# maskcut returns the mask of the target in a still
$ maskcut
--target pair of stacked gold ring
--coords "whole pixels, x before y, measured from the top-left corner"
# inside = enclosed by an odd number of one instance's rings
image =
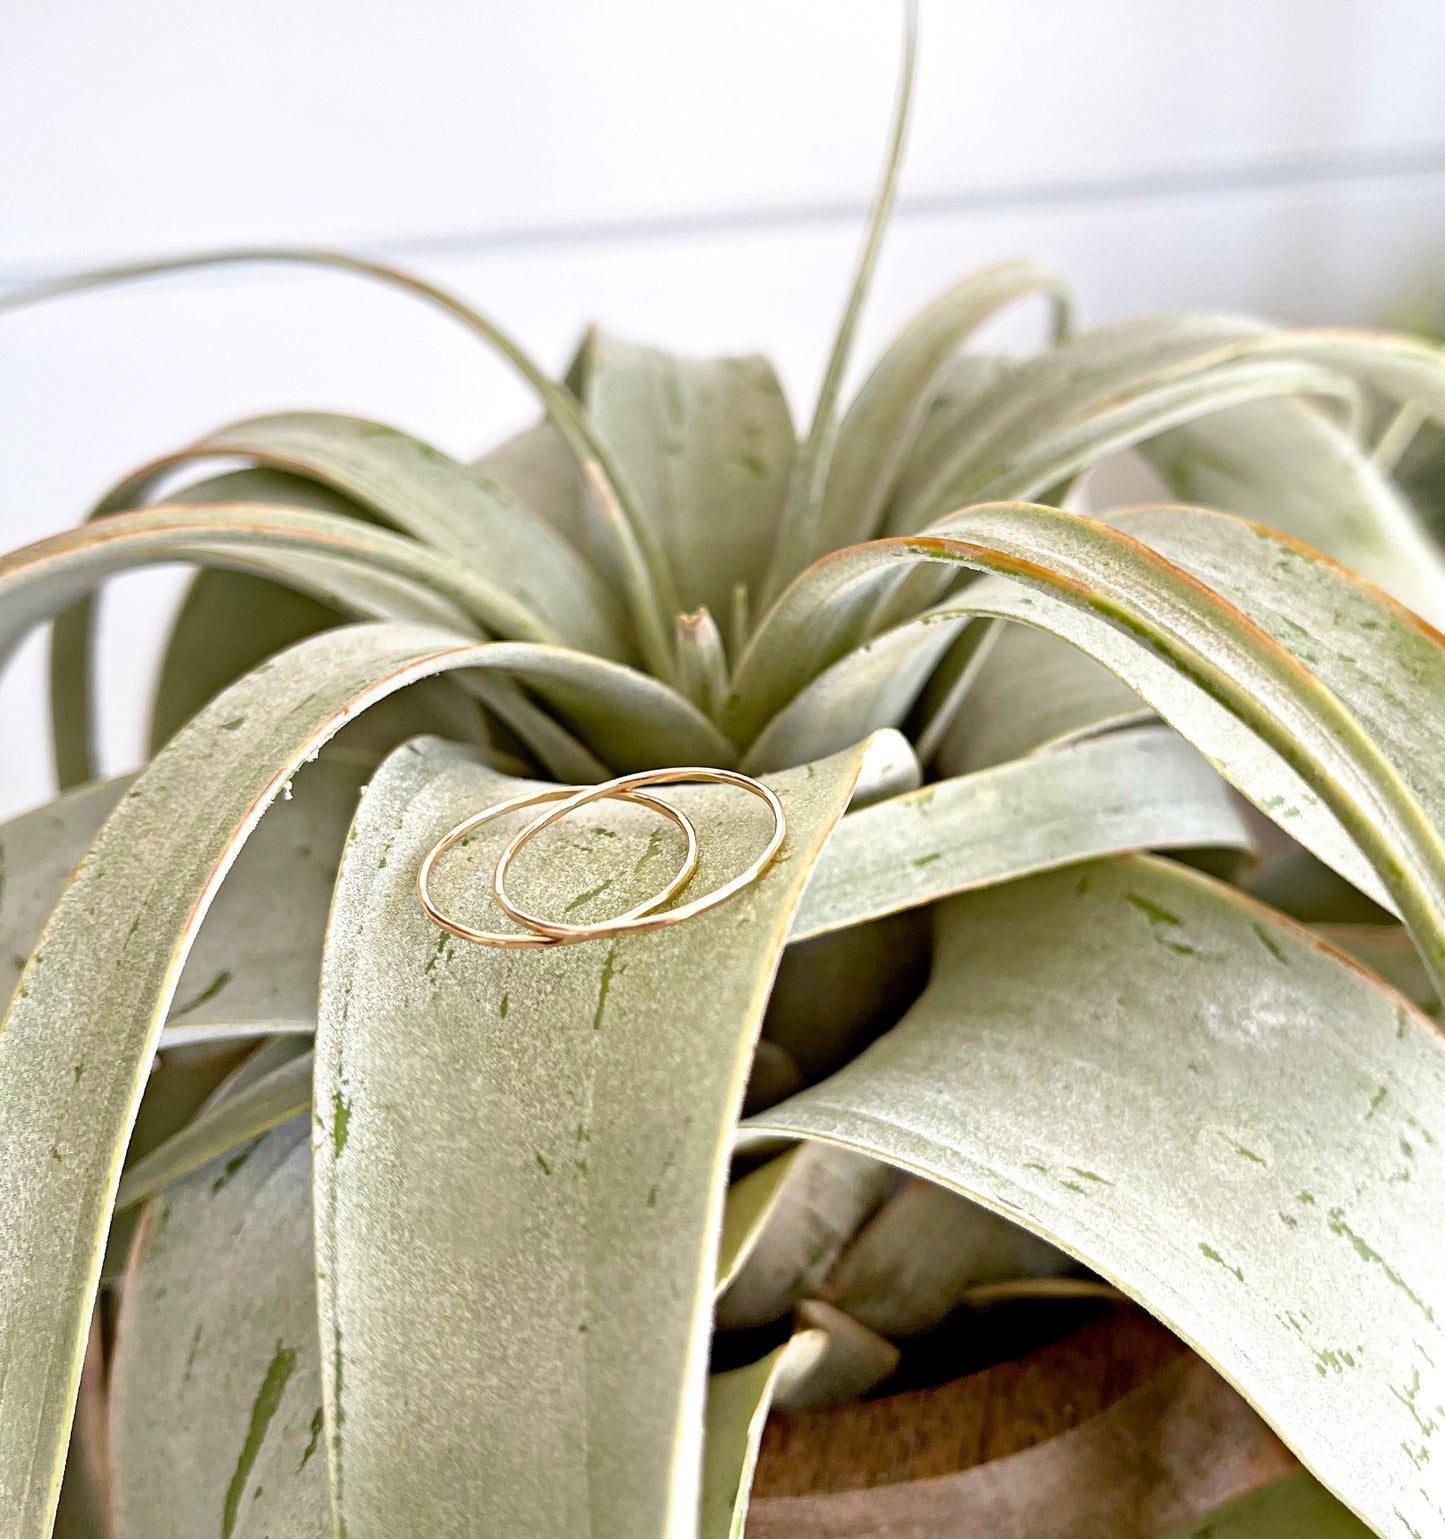
[[[694,766],[632,773],[587,788],[551,787],[515,797],[468,817],[445,834],[428,853],[419,868],[416,887],[421,906],[434,924],[457,937],[479,945],[515,948],[570,944],[675,925],[728,901],[756,881],[774,861],[786,837],[785,815],[776,795],[762,783],[736,771]],[[581,807],[607,798],[635,802],[665,816],[683,832],[688,847],[680,870],[656,895],[622,914],[593,924],[570,924],[545,919],[520,908],[505,891],[505,879],[517,855],[534,837]],[[762,852],[749,866],[707,894],[675,908],[660,911],[688,884],[698,867],[699,849],[696,828],[683,812],[647,792],[646,787],[682,782],[724,784],[738,787],[763,800],[773,819],[772,833]],[[507,814],[551,802],[558,804],[539,814],[511,839],[498,858],[492,877],[492,896],[511,920],[525,927],[526,933],[486,931],[469,926],[440,911],[430,893],[430,879],[439,860],[456,844],[483,825]]]

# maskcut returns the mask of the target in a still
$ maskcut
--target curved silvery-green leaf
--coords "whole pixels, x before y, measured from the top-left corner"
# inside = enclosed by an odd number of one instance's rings
[[[1171,1533],[1168,1539],[1370,1539],[1371,1531],[1306,1473],[1300,1472],[1256,1489]]]
[[[113,515],[25,546],[0,558],[0,586],[6,646],[116,573],[144,565],[171,562],[214,562],[267,576],[283,575],[299,588],[322,586],[323,599],[352,598],[346,579],[347,567],[388,580],[385,589],[371,582],[355,593],[355,611],[373,618],[372,598],[385,593],[390,601],[383,617],[435,622],[438,595],[465,615],[510,635],[553,645],[555,636],[537,627],[509,601],[501,587],[458,568],[457,563],[416,541],[358,521],[306,510],[243,504],[226,506],[162,506]],[[303,558],[293,566],[286,558],[291,552]],[[328,585],[313,581],[320,572]]]
[[[682,1539],[696,1524],[707,1345],[731,1133],[764,1004],[802,887],[859,774],[863,748],[773,780],[788,815],[788,846],[763,878],[725,905],[670,929],[590,944],[521,952],[460,944],[430,924],[414,899],[414,871],[427,848],[463,815],[522,789],[446,746],[423,742],[394,754],[371,781],[342,864],[326,953],[316,1051],[316,1221],[334,1522],[354,1539],[403,1531],[449,1532],[484,1507],[497,1532],[542,1538],[588,1531]],[[678,852],[645,810],[613,802],[589,807],[580,832],[560,831],[517,877],[519,900],[583,918],[621,910],[656,889]],[[696,786],[674,793],[700,832],[699,892],[746,864],[768,834],[767,812],[736,792]],[[437,900],[460,917],[474,916],[508,827],[487,827],[436,872]],[[422,1117],[429,1137],[409,1136]]]
[[[769,1410],[780,1385],[807,1372],[827,1346],[823,1330],[804,1330],[793,1335],[786,1343],[756,1363],[709,1377],[704,1438],[704,1460],[698,1532],[701,1539],[743,1539],[753,1475]]]
[[[900,726],[969,618],[941,605],[938,617],[922,616],[908,625],[894,627],[847,653],[813,679],[769,723],[750,745],[742,763],[750,774],[823,756],[880,728]]]
[[[594,328],[587,337],[572,373],[586,410],[625,471],[669,565],[680,610],[705,608],[725,623],[732,612],[736,585],[758,593],[766,576],[770,547],[785,501],[796,441],[788,404],[770,362],[758,356],[695,360],[626,341]],[[734,648],[745,638],[730,637]]]
[[[808,675],[848,648],[872,595],[898,571],[931,562],[1008,575],[1039,597],[1058,601],[1129,636],[1234,716],[1297,773],[1343,826],[1396,904],[1436,976],[1445,971],[1445,844],[1426,810],[1445,812],[1438,753],[1419,753],[1414,719],[1386,705],[1406,688],[1429,701],[1445,686],[1445,656],[1438,636],[1374,590],[1299,546],[1228,516],[1181,508],[1119,519],[1133,529],[1142,515],[1151,546],[1167,542],[1169,557],[1114,528],[1061,510],[1020,504],[995,504],[965,511],[940,522],[930,533],[852,548],[817,563],[785,595],[756,635],[735,679],[731,728],[739,736],[783,703]],[[1299,623],[1324,584],[1351,612],[1352,651],[1337,654]],[[1252,551],[1247,586],[1216,557],[1242,543]],[[1256,597],[1253,578],[1270,561],[1269,601]],[[1295,615],[1274,615],[1270,605],[1284,592],[1293,596]],[[1264,629],[1272,620],[1295,644],[1295,655]],[[1206,585],[1217,578],[1229,598]],[[1325,634],[1342,634],[1332,620]],[[1174,721],[1191,738],[1190,723]]]
[[[410,682],[463,668],[512,670],[547,650],[504,643],[478,644],[450,633],[412,625],[342,627],[305,641],[240,680],[196,717],[132,784],[61,896],[17,987],[0,1036],[0,1283],[8,1306],[0,1327],[0,1371],[7,1389],[0,1407],[0,1505],[16,1516],[16,1539],[43,1539],[53,1515],[82,1353],[127,1135],[182,967],[208,906],[267,806],[346,722]]]
[[[834,1077],[751,1121],[752,1134],[818,1138],[892,1162],[981,1202],[1060,1245],[1130,1292],[1219,1367],[1336,1495],[1393,1539],[1440,1524],[1426,1473],[1445,1376],[1445,1267],[1433,1228],[1445,1191],[1445,1042],[1411,1005],[1307,931],[1229,888],[1174,864],[1136,855],[1048,874],[952,901],[941,913],[932,983],[906,1020]]]
[[[665,568],[647,525],[637,514],[635,500],[604,444],[598,440],[570,393],[551,379],[505,331],[454,295],[409,273],[347,254],[318,249],[257,247],[228,249],[182,257],[115,265],[15,289],[0,297],[0,312],[65,294],[209,266],[261,263],[303,264],[331,268],[382,281],[412,293],[448,313],[504,358],[533,390],[587,475],[590,494],[601,506],[599,525],[611,541],[641,648],[650,668],[665,677],[669,664],[667,617],[675,610]]]
[[[1445,560],[1395,485],[1347,433],[1302,402],[1275,399],[1233,409],[1180,427],[1142,446],[1141,451],[1179,500],[1243,515],[1319,549],[1380,586],[1428,620],[1438,624],[1445,618]]]
[[[116,571],[148,562],[181,559],[217,560],[244,569],[255,564],[251,553],[258,543],[348,559],[394,573],[415,569],[419,578],[462,598],[477,582],[420,543],[360,523],[297,510],[160,507],[119,515],[46,539],[0,560],[0,599],[5,626],[0,637],[14,639]],[[734,752],[719,732],[690,702],[653,677],[594,655],[551,646],[516,643],[505,664],[501,652],[488,653],[489,669],[509,675],[545,700],[607,763],[634,768],[670,763],[730,761]],[[280,568],[272,558],[260,569],[273,576]]]
[[[796,1149],[768,1161],[731,1184],[727,1192],[718,1257],[716,1292],[721,1293],[730,1284],[775,1216],[800,1150]]]
[[[0,995],[8,999],[46,920],[74,867],[128,785],[131,777],[121,777],[76,789],[46,805],[13,818],[0,825]]]
[[[927,433],[910,456],[889,513],[887,533],[902,534],[919,530],[963,501],[977,500],[970,493],[1029,454],[1042,435],[1083,421],[1110,403],[1123,401],[1182,370],[1193,369],[1237,339],[1265,334],[1257,324],[1230,317],[1184,314],[1133,318],[1086,332],[1025,361],[973,359],[951,400],[940,402]]]
[[[307,1111],[311,1104],[313,1062],[311,1053],[302,1052],[247,1086],[205,1108],[183,1128],[125,1171],[116,1193],[116,1212],[154,1197],[166,1187],[243,1144]]]
[[[1083,736],[1111,731],[1150,712],[1133,689],[1091,656],[1046,630],[1023,625],[1001,624],[989,654],[975,672],[950,724],[940,735],[936,752],[940,772],[957,774],[989,768]],[[945,612],[953,607],[948,601],[939,608]]]
[[[1046,869],[1132,849],[1227,848],[1249,851],[1253,839],[1224,782],[1203,758],[1168,728],[1146,727],[1103,737],[970,775],[938,782],[846,816],[833,835],[815,869],[789,936],[796,941],[838,930],[974,887],[987,886]]]
[[[172,1187],[148,1212],[138,1234],[123,1290],[110,1392],[117,1539],[321,1539],[327,1534],[325,1458],[320,1445],[320,1376],[311,1249],[309,1149],[305,1122],[294,1121]]]
[[[1002,310],[1032,295],[1047,295],[1053,303],[1056,334],[1068,324],[1068,288],[1060,278],[1032,262],[1019,260],[996,264],[972,274],[947,290],[910,322],[873,367],[844,416],[826,481],[818,528],[818,551],[833,549],[874,537],[898,474],[954,354],[981,325]]]
[[[820,527],[827,482],[837,445],[844,380],[859,323],[897,193],[917,71],[917,0],[905,0],[903,49],[888,146],[844,309],[833,339],[808,434],[799,447],[757,612],[762,614],[795,575],[828,546],[821,541]]]
[[[150,750],[153,754],[210,699],[252,667],[302,638],[345,620],[348,605],[325,602],[327,574],[324,566],[313,570],[309,594],[259,576],[217,568],[202,568],[193,575],[167,636],[152,703]],[[282,471],[253,467],[192,482],[163,500],[192,506],[243,503],[304,507],[369,520],[367,509],[316,481]],[[63,617],[70,638],[52,649],[52,721],[57,742],[70,741],[75,758],[82,767],[89,764],[94,750],[89,741],[93,666],[90,599]],[[455,624],[461,613],[439,596],[435,615],[416,617],[442,625]],[[356,599],[361,574],[349,569],[346,574]],[[395,612],[372,604],[368,617]]]
[[[271,468],[308,476],[358,502],[401,531],[443,551],[467,568],[490,574],[560,642],[617,659],[624,655],[605,588],[571,545],[499,483],[416,438],[381,424],[336,414],[292,412],[239,421],[204,437],[184,452],[183,459],[238,456]]]
[[[1357,398],[1353,384],[1326,369],[1297,359],[1245,359],[1182,378],[1158,382],[1151,389],[1095,412],[1081,422],[1044,436],[977,487],[951,488],[946,500],[955,503],[1037,498],[1109,456],[1181,424],[1250,403],[1291,396],[1335,397],[1349,406]]]

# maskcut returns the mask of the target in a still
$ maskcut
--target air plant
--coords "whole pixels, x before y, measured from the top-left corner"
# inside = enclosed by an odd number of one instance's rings
[[[1445,354],[1424,341],[1358,330],[1279,330],[1228,315],[1160,315],[1075,334],[1065,284],[1026,260],[971,274],[918,314],[845,400],[844,372],[896,189],[914,65],[911,27],[888,159],[811,423],[801,434],[764,358],[689,359],[592,331],[560,383],[466,301],[374,262],[322,252],[246,251],[115,269],[5,296],[5,306],[208,262],[296,260],[395,284],[468,326],[536,391],[541,420],[470,465],[382,424],[298,411],[240,421],[141,469],[102,497],[86,523],[0,559],[0,629],[8,646],[50,621],[58,800],[5,826],[1,966],[16,970],[0,1057],[0,1510],[16,1539],[44,1539],[61,1504],[68,1530],[160,1539],[387,1535],[716,1539],[741,1532],[761,1426],[774,1393],[803,1404],[864,1392],[979,1284],[1106,1280],[1161,1318],[1253,1403],[1310,1471],[1254,1505],[1261,1533],[1320,1514],[1397,1539],[1445,1533],[1440,1427],[1445,1424],[1445,1048],[1435,1021],[1445,952],[1445,566],[1372,448],[1383,421],[1445,420]],[[731,903],[661,932],[517,952],[464,944],[429,923],[413,891],[424,852],[460,818],[532,787],[676,765],[736,767],[773,787],[788,815],[780,861]],[[93,593],[115,573],[175,561],[201,567],[176,617],[155,692],[151,758],[138,775],[95,781]],[[517,863],[517,892],[541,914],[603,919],[647,898],[676,869],[678,834],[644,808],[603,801],[538,838]],[[763,811],[734,789],[667,790],[699,832],[698,892],[746,866],[768,831]],[[438,874],[453,911],[496,920],[486,883],[516,821],[484,828]],[[1126,450],[1145,460],[1174,502],[1086,512],[1089,470]],[[1052,307],[1054,336],[1028,358],[966,350],[986,320],[1031,297]]]

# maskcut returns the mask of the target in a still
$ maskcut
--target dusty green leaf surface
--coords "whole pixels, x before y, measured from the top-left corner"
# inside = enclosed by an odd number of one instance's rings
[[[19,815],[0,825],[0,995],[8,999],[42,928],[74,866],[130,782],[129,777],[120,777],[74,790],[41,807]]]
[[[421,856],[455,821],[522,788],[447,747],[423,740],[395,753],[370,784],[344,860],[331,922],[317,1043],[316,1205],[328,1424],[336,1517],[351,1539],[402,1532],[464,1533],[485,1510],[489,1529],[518,1539],[618,1535],[678,1539],[696,1532],[707,1341],[731,1130],[768,989],[804,880],[858,777],[861,750],[775,777],[790,833],[779,863],[735,901],[671,929],[583,945],[517,952],[467,945],[432,927],[412,888]],[[645,809],[600,803],[553,832],[517,869],[517,897],[583,920],[617,912],[655,891],[675,868],[681,839]],[[703,787],[676,792],[699,832],[703,863],[691,889],[699,893],[746,864],[768,835],[768,814],[742,793]],[[440,901],[460,917],[483,918],[485,880],[514,825],[503,821],[454,851],[436,874]]]
[[[583,403],[626,472],[669,564],[681,608],[707,607],[720,624],[727,625],[736,583],[756,594],[765,575],[771,541],[786,495],[796,443],[789,408],[771,364],[760,356],[690,359],[593,330],[574,369],[581,383]]]
[[[1171,731],[1157,727],[1136,729],[928,786],[848,815],[831,838],[810,881],[789,938],[797,941],[931,901],[968,888],[1006,881],[1031,872],[1128,849],[1218,847],[1249,850],[1251,837],[1222,780],[1199,755]]]
[[[1271,1483],[1171,1533],[1168,1539],[1369,1539],[1372,1532],[1309,1476],[1301,1473]]]
[[[1433,707],[1445,685],[1445,656],[1440,637],[1404,614],[1379,593],[1301,548],[1235,519],[1198,510],[1169,510],[1211,554],[1242,537],[1254,543],[1253,564],[1263,567],[1277,546],[1286,551],[1270,574],[1271,596],[1300,589],[1305,611],[1326,579],[1350,589],[1351,607],[1375,625],[1350,624],[1356,640],[1341,658],[1306,629],[1302,645],[1287,646],[1268,633],[1269,607],[1231,589],[1241,608],[1205,587],[1192,570],[1149,548],[1167,541],[1171,557],[1185,544],[1155,515],[1145,515],[1149,547],[1094,520],[1037,505],[993,503],[952,515],[924,535],[858,547],[818,562],[790,588],[754,639],[734,681],[732,730],[741,734],[770,698],[782,704],[792,670],[803,676],[849,648],[889,572],[937,562],[1007,575],[1033,591],[1022,597],[1062,603],[1088,620],[1101,620],[1237,718],[1301,779],[1342,824],[1397,905],[1436,976],[1445,975],[1445,852],[1432,793],[1440,771],[1400,718],[1391,716],[1385,701],[1406,692]],[[1401,628],[1408,630],[1409,651],[1401,651]]]
[[[498,651],[428,627],[376,625],[340,628],[304,642],[234,685],[190,724],[132,785],[98,835],[83,866],[65,889],[18,984],[0,1035],[0,1295],[7,1299],[0,1340],[0,1511],[14,1514],[17,1539],[43,1539],[53,1511],[84,1342],[123,1155],[155,1049],[189,950],[215,893],[267,806],[349,719],[407,683],[465,666],[486,667]]]
[[[1220,1368],[1340,1498],[1391,1539],[1441,1532],[1445,1509],[1434,1468],[1445,1445],[1445,1254],[1438,1242],[1438,1217],[1445,1198],[1445,1045],[1435,1028],[1409,1004],[1301,928],[1211,880],[1160,860],[1134,856],[1093,863],[953,900],[941,910],[934,981],[904,1022],[833,1078],[750,1121],[751,1134],[818,1137],[886,1158],[990,1206],[1059,1244],[1131,1292]]]
[[[310,1214],[310,1154],[306,1123],[297,1120],[203,1169],[169,1190],[147,1213],[127,1274],[111,1383],[111,1423],[118,1539],[321,1539],[328,1531]]]
[[[779,1384],[791,1374],[803,1373],[821,1354],[827,1342],[822,1331],[803,1331],[756,1363],[709,1377],[705,1424],[705,1456],[701,1504],[700,1539],[742,1539],[752,1480],[767,1416]]]
[[[311,1053],[304,1051],[247,1086],[203,1108],[189,1123],[125,1171],[116,1196],[117,1211],[152,1197],[173,1182],[256,1137],[308,1110],[311,1103],[313,1066]],[[286,1041],[303,1040],[286,1033]]]

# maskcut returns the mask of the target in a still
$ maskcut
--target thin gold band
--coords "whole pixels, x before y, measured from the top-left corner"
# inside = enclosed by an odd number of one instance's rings
[[[418,870],[416,888],[421,906],[433,923],[450,934],[476,944],[497,947],[520,948],[547,946],[592,938],[589,933],[556,938],[525,920],[532,933],[520,934],[485,931],[468,926],[443,913],[433,901],[429,889],[431,875],[440,858],[475,829],[508,813],[547,802],[574,798],[577,793],[567,787],[555,787],[517,796],[466,818],[445,834],[427,854]],[[631,921],[649,914],[670,900],[692,878],[698,863],[698,843],[695,827],[682,812],[646,792],[610,782],[606,786],[586,788],[588,802],[610,796],[644,805],[668,818],[683,831],[688,846],[682,868],[657,895],[619,917]]]
[[[757,880],[774,861],[786,837],[786,820],[778,798],[766,785],[735,771],[695,766],[639,772],[567,794],[556,806],[538,816],[512,839],[499,857],[493,877],[493,896],[507,916],[552,942],[572,943],[662,928],[682,922],[725,902]],[[519,908],[505,893],[505,879],[513,860],[525,845],[545,829],[584,805],[610,797],[640,795],[640,787],[681,782],[698,782],[733,785],[761,799],[770,810],[774,824],[772,835],[761,854],[743,871],[704,896],[665,912],[655,912],[664,898],[643,909],[590,925],[571,925],[544,919]]]

